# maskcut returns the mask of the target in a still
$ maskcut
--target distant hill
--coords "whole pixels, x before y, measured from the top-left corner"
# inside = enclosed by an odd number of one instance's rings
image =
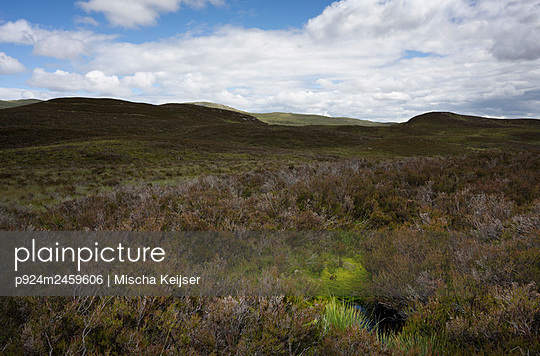
[[[240,112],[244,113],[248,113],[226,105],[217,103],[209,102],[189,102],[188,104],[198,105],[201,106],[213,108],[222,109],[227,110]]]
[[[271,113],[254,113],[253,115],[257,117],[260,120],[269,124],[276,125],[302,126],[313,125],[319,125],[332,126],[341,125],[364,126],[384,126],[391,125],[391,123],[382,123],[365,120],[343,117],[330,117],[321,115],[307,114],[301,114],[277,112]]]
[[[415,133],[419,136],[434,138],[443,142],[457,144],[463,147],[478,149],[487,149],[495,147],[503,148],[505,141],[508,148],[512,147],[524,149],[529,149],[531,144],[537,147],[540,142],[540,119],[499,119],[457,114],[449,112],[430,112],[413,117],[408,122],[394,125]]]
[[[436,129],[452,128],[454,129],[459,127],[464,128],[491,128],[509,126],[513,127],[518,126],[540,126],[540,120],[534,119],[498,119],[458,114],[449,112],[430,112],[416,116],[407,121],[404,125],[411,127]]]
[[[510,149],[525,150],[540,149],[540,121],[531,119],[515,120],[501,120],[438,112],[419,115],[402,124],[376,126],[356,125],[319,125],[335,118],[313,117],[310,124],[302,125],[297,123],[311,115],[282,114],[296,123],[287,125],[270,125],[254,115],[229,109],[221,105],[183,104],[156,105],[109,99],[81,98],[62,98],[0,110],[0,149],[79,144],[84,141],[90,144],[96,140],[121,141],[129,145],[138,145],[142,142],[153,142],[153,145],[175,147],[193,152],[233,152],[251,155],[259,151],[300,155],[320,154],[357,156],[368,155],[427,155],[464,154],[470,151],[492,149]]]
[[[322,115],[310,114],[303,114],[279,112],[265,113],[252,113],[239,110],[229,106],[217,103],[207,102],[193,102],[185,104],[190,104],[215,109],[233,111],[252,116],[265,123],[272,125],[299,126],[314,126],[318,125],[327,126],[339,126],[344,125],[377,127],[378,126],[387,126],[394,123],[384,123],[345,117],[331,117]],[[24,99],[26,100],[0,101],[0,109],[10,108],[15,107],[38,103],[42,101],[35,99]],[[176,105],[174,104],[163,104],[166,105]]]
[[[60,98],[31,105],[19,106],[0,110],[0,147],[19,147],[46,144],[71,140],[78,140],[96,137],[115,137],[133,135],[148,137],[183,136],[193,129],[208,126],[214,127],[232,124],[264,126],[268,125],[249,115],[233,111],[204,107],[188,104],[176,104],[154,105],[110,99],[80,98]]]
[[[362,126],[385,126],[393,124],[391,123],[383,123],[344,117],[331,117],[322,115],[310,114],[301,114],[280,112],[264,113],[252,113],[244,112],[256,117],[260,120],[271,125],[300,126],[310,126],[314,125],[333,126],[343,125]],[[208,102],[194,102],[193,104],[210,107],[243,112],[234,108],[220,104]]]
[[[33,99],[24,99],[20,100],[12,100],[6,101],[0,100],[0,109],[3,109],[8,108],[21,106],[33,104],[41,102],[41,100]]]
[[[355,132],[340,131],[320,126],[289,126],[269,125],[246,113],[194,104],[170,104],[156,105],[111,99],[81,98],[60,98],[39,103],[0,110],[0,148],[15,148],[72,143],[95,140],[108,140],[151,141],[198,150],[207,150],[221,152],[232,150],[273,149],[302,149],[307,150],[325,147],[356,147],[365,142],[365,137]]]

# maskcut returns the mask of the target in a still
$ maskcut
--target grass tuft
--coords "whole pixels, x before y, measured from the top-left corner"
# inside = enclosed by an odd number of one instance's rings
[[[370,330],[372,327],[369,319],[361,309],[350,305],[343,302],[334,297],[332,297],[325,305],[325,310],[323,319],[324,321],[324,329],[327,330],[332,327],[340,331],[343,331],[352,327],[359,327],[363,329]]]

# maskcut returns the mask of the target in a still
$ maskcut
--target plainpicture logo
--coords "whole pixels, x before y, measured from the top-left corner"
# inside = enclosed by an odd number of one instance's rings
[[[100,247],[98,241],[93,248],[87,247],[79,247],[75,248],[67,246],[59,246],[59,242],[55,242],[54,247],[44,246],[36,246],[36,240],[32,238],[31,247],[17,247],[14,252],[15,268],[17,272],[20,264],[30,261],[34,263],[73,262],[77,265],[77,271],[81,271],[81,264],[87,263],[91,261],[109,263],[117,261],[120,262],[129,262],[133,263],[150,261],[161,262],[165,259],[165,251],[159,247],[139,247],[133,248],[124,246],[120,243],[114,247]]]

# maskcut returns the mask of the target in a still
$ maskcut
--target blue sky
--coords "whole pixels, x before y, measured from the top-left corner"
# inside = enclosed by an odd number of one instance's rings
[[[160,17],[158,22],[153,26],[145,26],[143,31],[133,31],[111,26],[103,14],[98,12],[88,13],[74,1],[53,0],[49,1],[21,1],[5,2],[0,7],[0,20],[5,21],[15,21],[22,18],[33,23],[56,29],[70,29],[82,24],[77,23],[81,18],[90,17],[101,23],[100,32],[112,34],[121,34],[131,41],[137,42],[173,36],[180,32],[198,26],[209,28],[230,24],[246,27],[256,27],[262,29],[285,29],[289,27],[299,28],[311,18],[320,14],[333,1],[327,0],[271,0],[232,0],[224,1],[216,6],[205,6],[201,8],[194,8],[184,4],[178,11],[165,13]]]
[[[309,0],[70,0],[28,1],[8,1],[0,5],[0,99],[38,98],[43,99],[67,96],[111,97],[149,103],[212,101],[254,112],[286,111],[355,117],[383,121],[402,121],[422,112],[438,110],[498,117],[540,117],[540,0],[439,0],[351,0],[331,1]]]

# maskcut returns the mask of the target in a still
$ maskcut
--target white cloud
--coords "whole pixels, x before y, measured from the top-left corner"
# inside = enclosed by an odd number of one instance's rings
[[[98,70],[94,70],[89,72],[84,76],[85,90],[90,92],[94,92],[106,94],[121,95],[129,95],[131,94],[120,82],[119,78],[115,75],[108,76],[102,72]]]
[[[84,25],[97,26],[100,24],[95,19],[91,17],[86,17],[78,16],[74,18],[74,22],[77,24]]]
[[[63,59],[76,58],[87,51],[86,45],[83,40],[71,35],[71,34],[59,32],[60,33],[52,33],[49,35],[44,37],[35,43],[33,52],[35,55],[48,56]]]
[[[225,0],[89,0],[87,1],[79,1],[77,4],[87,12],[98,12],[103,13],[112,25],[133,28],[140,26],[154,25],[161,14],[176,12],[182,4],[194,8],[201,8],[208,4],[215,5],[223,5]]]
[[[28,83],[33,86],[53,90],[65,92],[76,92],[83,89],[83,76],[76,73],[71,73],[61,70],[57,70],[53,73],[46,72],[43,68],[35,68],[31,78]]]
[[[507,0],[445,0],[437,1],[415,0],[343,0],[334,3],[302,28],[279,31],[241,28],[226,26],[209,35],[201,36],[183,34],[164,40],[139,44],[100,39],[99,35],[86,32],[46,31],[25,22],[10,23],[0,26],[0,41],[7,36],[11,42],[33,44],[35,54],[48,53],[40,45],[53,52],[55,43],[68,43],[68,47],[55,49],[64,59],[80,53],[91,53],[87,62],[77,62],[69,72],[63,69],[51,72],[36,68],[28,83],[36,87],[67,93],[82,92],[155,102],[214,101],[252,111],[270,111],[285,110],[384,120],[403,120],[422,112],[436,110],[448,110],[476,114],[502,113],[507,108],[516,114],[521,106],[528,112],[540,112],[540,98],[537,90],[540,86],[540,2],[528,0],[518,2]],[[176,11],[174,6],[204,4],[209,2],[164,1],[154,3],[152,22],[167,8]],[[127,10],[123,25],[132,24],[140,25]],[[106,4],[94,0],[84,3],[103,6],[104,13]],[[134,6],[149,6],[150,2],[133,1]],[[117,2],[110,0],[108,9],[113,9]]]
[[[97,93],[105,95],[122,96],[128,96],[132,94],[129,89],[121,83],[118,77],[114,75],[109,76],[98,70],[94,70],[89,72],[84,75],[58,70],[52,73],[46,71],[42,68],[36,68],[33,72],[32,76],[28,83],[33,86],[61,92],[76,92],[85,91],[91,93]]]
[[[76,73],[59,70],[52,72],[48,72],[41,68],[35,68],[31,77],[28,82],[32,86],[65,93],[85,92],[93,94],[105,95],[109,95],[117,97],[129,97],[133,96],[132,89],[142,89],[151,92],[153,84],[156,82],[156,75],[152,73],[138,72],[131,76],[127,76],[120,78],[115,75],[108,75],[99,70],[92,70],[83,75]]]
[[[318,39],[328,39],[332,40],[362,36],[379,38],[403,32],[408,32],[427,25],[436,18],[438,13],[448,1],[427,2],[423,1],[389,1],[367,0],[361,1],[344,0],[335,2],[324,10],[322,14],[310,20],[306,26],[307,31]]]
[[[102,44],[105,41],[111,40],[116,36],[111,36],[98,34],[88,31],[70,31],[48,30],[32,24],[25,20],[20,20],[13,22],[8,22],[0,25],[0,42],[35,46],[32,54],[62,59],[74,59],[82,55],[90,54],[92,47]]]
[[[514,26],[503,25],[505,26],[497,30],[497,37],[491,50],[496,58],[504,60],[519,60],[517,59],[534,60],[540,58],[540,28],[535,31],[531,31],[529,27],[518,24]]]
[[[152,88],[156,81],[156,76],[154,73],[144,72],[136,72],[133,76],[129,76],[122,79],[126,85],[132,88],[139,88],[149,90]]]
[[[16,59],[12,57],[9,56],[3,52],[0,52],[0,74],[13,74],[22,72],[25,70],[25,66]]]
[[[0,25],[0,42],[33,45],[36,41],[36,37],[34,28],[25,20],[19,20],[14,22],[8,22]]]
[[[48,91],[40,91],[30,90],[18,88],[0,87],[0,98],[3,100],[12,100],[29,99],[33,99],[48,100],[52,98],[62,96],[62,93],[56,93]]]

